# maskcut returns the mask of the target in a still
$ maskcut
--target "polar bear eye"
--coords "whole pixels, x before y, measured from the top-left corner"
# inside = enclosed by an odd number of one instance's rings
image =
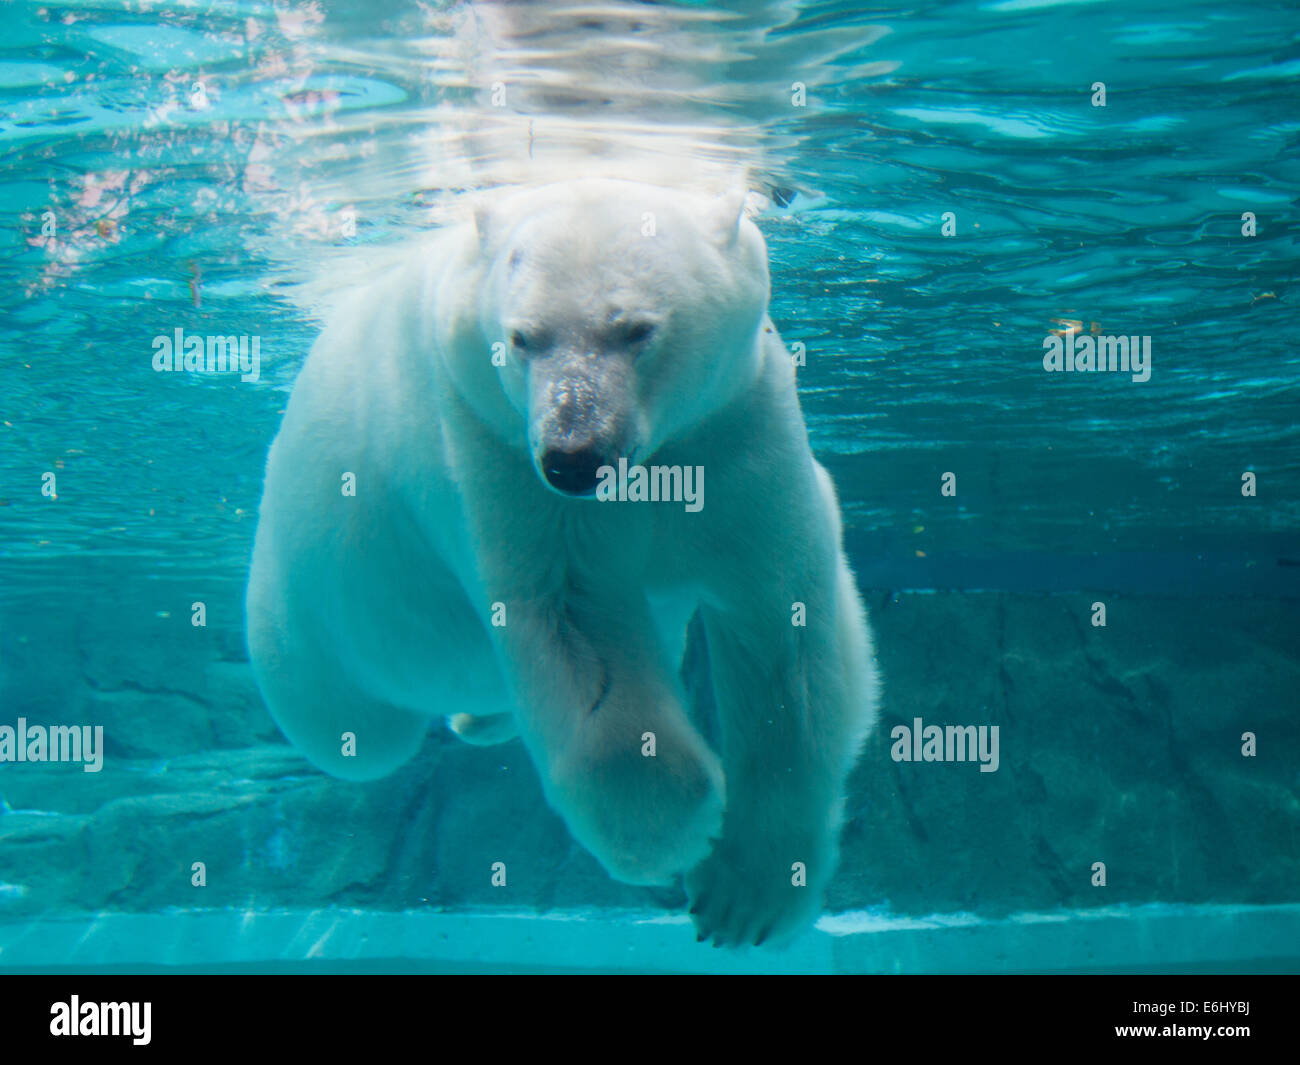
[[[510,344],[516,349],[521,351],[526,350],[527,346],[526,339],[522,333],[517,330],[510,332]]]
[[[624,328],[623,335],[626,342],[632,344],[637,344],[648,340],[655,330],[655,326],[649,322],[642,321],[629,324]]]

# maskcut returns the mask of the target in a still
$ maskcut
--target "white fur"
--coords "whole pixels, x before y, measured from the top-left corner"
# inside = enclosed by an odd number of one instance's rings
[[[443,716],[469,742],[498,742],[517,733],[528,747],[551,805],[612,875],[634,883],[661,883],[684,871],[700,932],[726,944],[784,937],[814,917],[834,866],[845,779],[876,713],[877,683],[867,620],[841,548],[840,514],[831,481],[810,452],[789,356],[769,320],[766,246],[735,195],[711,201],[628,181],[586,180],[501,194],[470,222],[413,250],[403,264],[338,308],[305,364],[270,456],[247,602],[251,657],[268,704],[286,735],[324,770],[356,781],[386,774],[417,751],[431,716]],[[705,506],[696,514],[677,503],[608,503],[562,495],[543,483],[537,451],[566,432],[587,432],[636,462],[704,466]],[[711,751],[686,715],[678,673],[685,623],[696,607],[704,619],[721,727],[721,752]],[[658,328],[643,350],[627,350],[605,330],[612,316],[653,319]],[[556,408],[578,379],[597,397],[573,427]],[[508,346],[511,332],[552,341],[551,354],[522,356]],[[507,343],[507,366],[492,365],[492,344]],[[792,887],[794,862],[807,866],[807,887]],[[357,496],[341,495],[343,473],[356,474]],[[342,755],[342,733],[356,734],[356,757]],[[806,604],[807,626],[792,625],[793,603]],[[505,626],[490,625],[496,602],[505,604]],[[643,756],[644,733],[655,734],[656,756]]]

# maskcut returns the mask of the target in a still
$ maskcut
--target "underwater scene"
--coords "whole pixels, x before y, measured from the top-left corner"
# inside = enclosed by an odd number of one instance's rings
[[[1289,2],[974,0],[898,5],[819,0],[420,3],[403,0],[8,0],[0,20],[0,972],[1294,973],[1300,970],[1300,351],[1300,8]]]

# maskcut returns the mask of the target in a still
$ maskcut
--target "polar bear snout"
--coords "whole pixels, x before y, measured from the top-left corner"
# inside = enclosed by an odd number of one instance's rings
[[[544,480],[553,488],[565,494],[575,496],[586,496],[594,494],[599,479],[598,470],[609,462],[598,448],[587,446],[575,451],[567,451],[556,448],[547,449],[543,454],[539,464]]]
[[[605,356],[572,356],[535,362],[530,369],[530,435],[536,469],[547,486],[569,496],[590,496],[596,491],[601,467],[614,465],[630,444],[629,397],[632,393],[627,368],[616,359]]]

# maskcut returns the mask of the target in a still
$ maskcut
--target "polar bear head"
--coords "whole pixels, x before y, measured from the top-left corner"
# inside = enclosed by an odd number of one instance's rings
[[[479,325],[486,349],[494,349],[495,388],[506,402],[475,404],[514,421],[505,431],[528,450],[537,474],[554,490],[574,497],[593,493],[601,466],[645,461],[666,442],[681,439],[753,381],[761,361],[759,337],[767,309],[769,282],[766,247],[759,231],[743,214],[743,192],[710,198],[638,183],[591,179],[532,189],[486,207],[475,216],[481,263]],[[487,387],[483,376],[464,387]]]

